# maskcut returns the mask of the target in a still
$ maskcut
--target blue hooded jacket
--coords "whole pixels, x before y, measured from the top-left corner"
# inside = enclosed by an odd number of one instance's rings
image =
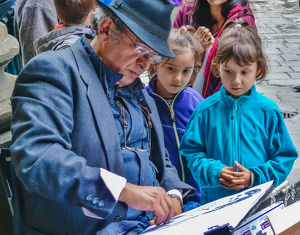
[[[177,170],[181,180],[197,189],[196,195],[189,197],[188,201],[200,202],[200,191],[199,186],[193,177],[190,171],[187,166],[187,161],[179,155],[179,145],[187,124],[193,112],[199,104],[203,99],[201,95],[193,89],[189,87],[186,87],[177,94],[174,99],[171,106],[168,105],[167,101],[156,93],[156,77],[150,80],[150,82],[146,89],[149,94],[154,100],[156,104],[162,125],[164,134],[165,147],[169,153],[170,158],[171,162]]]
[[[236,190],[222,188],[219,180],[221,169],[225,166],[234,166],[236,161],[254,173],[254,186],[273,180],[276,187],[283,182],[289,174],[298,155],[297,151],[294,146],[278,107],[274,102],[256,91],[255,85],[252,87],[249,95],[244,95],[236,100],[226,94],[226,90],[223,85],[220,91],[205,99],[197,108],[190,119],[180,145],[180,154],[186,157],[188,162],[188,166],[201,188],[201,205],[238,192]]]

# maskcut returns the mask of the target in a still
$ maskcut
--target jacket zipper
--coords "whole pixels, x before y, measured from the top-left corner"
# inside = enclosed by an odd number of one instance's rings
[[[235,119],[235,117],[237,110],[237,106],[238,100],[236,99],[235,98],[233,110],[233,115],[232,113],[231,120],[235,123],[233,124],[234,126],[233,136],[234,142],[233,140],[234,157],[233,159],[238,161],[240,163],[238,159],[238,145],[237,141],[238,143],[237,137],[238,121],[236,117]],[[233,160],[233,164],[234,166],[234,162]]]
[[[173,108],[174,102],[176,98],[182,90],[186,89],[185,88],[178,92],[174,98],[171,106],[166,102],[164,98],[155,93],[151,93],[161,98],[167,105],[170,111],[172,122],[173,124],[174,134],[175,132],[176,142],[179,150],[180,143],[177,131],[177,129],[175,121],[175,114]],[[179,154],[179,158],[182,172],[182,182],[185,182],[185,174],[184,167],[181,154]]]

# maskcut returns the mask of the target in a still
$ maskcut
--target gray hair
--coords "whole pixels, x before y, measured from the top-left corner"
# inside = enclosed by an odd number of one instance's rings
[[[116,29],[111,31],[113,37],[113,41],[116,45],[118,42],[120,33],[123,33],[125,30],[125,26],[121,20],[115,15],[111,12],[106,7],[102,7],[99,12],[93,12],[91,16],[91,19],[92,27],[96,32],[97,36],[98,34],[98,29],[101,21],[105,18],[110,18],[114,23],[116,27]]]

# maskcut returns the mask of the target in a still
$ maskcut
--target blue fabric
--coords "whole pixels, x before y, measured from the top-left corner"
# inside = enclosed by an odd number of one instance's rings
[[[108,100],[110,95],[103,86],[104,78],[115,83],[123,76],[109,69],[100,59],[100,71],[96,71],[82,42],[78,40],[71,47],[64,50],[44,52],[36,56],[24,67],[16,81],[11,100],[13,116],[11,128],[12,132],[12,144],[10,149],[13,166],[14,221],[14,235],[43,234],[94,234],[118,218],[126,219],[127,207],[125,203],[116,201],[100,175],[100,167],[121,176],[125,176],[123,155],[120,149],[120,140],[115,121]],[[181,182],[165,151],[162,128],[154,101],[143,88],[142,94],[135,94],[138,100],[149,105],[151,120],[153,125],[151,133],[153,146],[151,150],[150,158],[157,169],[156,177],[161,187],[168,191],[172,189],[181,189],[184,193],[189,190],[194,193],[194,189],[188,185]],[[82,206],[104,219],[96,219],[83,215]],[[83,36],[82,41],[87,42]]]
[[[235,193],[238,191],[222,188],[219,181],[221,169],[225,166],[234,166],[235,160],[254,173],[255,177],[254,186],[273,180],[276,186],[282,183],[289,174],[298,155],[286,127],[278,106],[271,100],[256,91],[255,85],[252,88],[250,94],[241,96],[239,99],[235,100],[226,94],[226,90],[223,85],[220,91],[204,100],[197,108],[190,119],[180,145],[180,153],[187,158],[188,166],[201,188],[201,205]]]
[[[138,221],[132,221],[124,220],[126,221],[115,222],[110,224],[102,230],[97,232],[96,235],[135,235],[139,234],[143,232],[145,228],[144,224]]]
[[[187,203],[183,205],[184,211],[185,212],[192,210],[200,206],[201,206],[201,204],[193,201],[188,201]]]
[[[177,135],[180,142],[184,132],[187,124],[191,115],[198,105],[203,99],[201,95],[193,89],[189,87],[187,87],[178,94],[173,101],[173,105],[171,108],[168,104],[163,98],[157,95],[156,88],[156,77],[151,80],[149,84],[146,88],[147,91],[154,100],[156,104],[160,118],[163,127],[165,146],[169,153],[170,159],[172,163],[176,168],[178,172],[180,179],[183,180],[182,167],[179,154],[178,145],[174,128],[173,123],[175,121]],[[182,156],[182,162],[184,169],[185,182],[197,189],[197,193],[184,201],[191,201],[200,202],[201,192],[198,183],[194,179],[187,165],[186,159]],[[175,115],[173,120],[171,115],[172,111],[172,109]]]
[[[108,5],[109,4],[114,0],[103,0],[101,1]],[[100,5],[99,8],[101,9]]]
[[[118,132],[120,143],[120,147],[124,146],[124,142],[122,110],[121,106],[115,102],[115,97],[116,98],[123,103],[125,114],[125,120],[128,126],[125,128],[126,144],[129,147],[133,147],[141,149],[149,149],[149,130],[145,116],[142,109],[138,104],[137,96],[143,96],[142,92],[144,85],[138,77],[133,83],[123,87],[116,87],[116,80],[109,78],[111,77],[103,76],[103,86],[109,95],[109,103]],[[125,175],[127,182],[137,185],[148,186],[160,186],[156,178],[157,169],[151,161],[149,160],[150,152],[133,151],[123,148],[121,150],[123,158]],[[96,71],[100,71],[100,67],[99,58],[92,49],[89,43],[87,43],[83,37],[82,41]],[[129,221],[135,219],[144,212],[130,208],[128,208],[126,217]],[[144,102],[145,106],[150,110],[148,104]]]

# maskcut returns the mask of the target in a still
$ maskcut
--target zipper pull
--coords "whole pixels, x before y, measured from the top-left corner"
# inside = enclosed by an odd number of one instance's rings
[[[171,116],[172,122],[175,122],[175,114],[172,107],[170,107]]]
[[[234,102],[233,115],[231,116],[231,120],[234,120],[234,118],[237,108],[237,100],[236,98]]]

